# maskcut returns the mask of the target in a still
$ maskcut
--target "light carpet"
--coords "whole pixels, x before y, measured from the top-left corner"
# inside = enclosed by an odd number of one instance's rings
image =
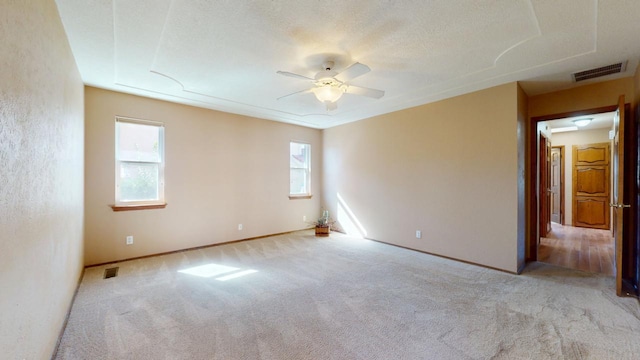
[[[470,359],[640,359],[640,309],[636,299],[615,297],[613,278],[536,263],[531,264],[522,275],[514,275],[335,233],[329,238],[317,238],[309,231],[295,233],[118,263],[118,277],[102,280],[105,266],[87,268],[57,354],[57,359]]]

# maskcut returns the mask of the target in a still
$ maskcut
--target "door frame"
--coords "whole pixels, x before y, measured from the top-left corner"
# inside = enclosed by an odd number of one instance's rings
[[[564,226],[565,224],[565,171],[565,146],[563,145],[555,146],[554,147],[552,143],[552,149],[558,149],[560,154],[560,172],[559,176],[560,178],[559,189],[560,205],[560,209],[559,224]]]
[[[637,284],[640,276],[640,265],[636,260],[636,256],[640,259],[640,254],[634,254],[633,248],[640,252],[640,239],[636,235],[640,236],[640,231],[634,219],[638,218],[638,205],[640,199],[636,185],[636,172],[639,166],[638,161],[638,152],[639,138],[638,129],[629,103],[625,103],[624,107],[625,113],[624,123],[625,129],[625,165],[623,171],[623,175],[625,179],[625,198],[629,199],[632,206],[629,211],[624,213],[623,248],[629,252],[621,254],[623,271],[622,277],[623,285],[623,293],[639,295],[638,288],[633,283]],[[538,185],[539,174],[538,170],[539,142],[538,122],[570,117],[584,116],[593,114],[616,111],[619,104],[614,105],[569,112],[530,117],[527,128],[526,147],[528,154],[525,158],[528,162],[526,180],[529,184],[527,194],[528,203],[526,207],[527,216],[526,257],[527,262],[538,261],[538,250],[540,239],[540,214],[539,210],[540,200],[538,194]],[[616,253],[624,249],[615,249]]]
[[[530,184],[528,197],[529,203],[527,207],[528,221],[529,226],[527,236],[527,254],[526,261],[538,261],[538,250],[540,239],[540,235],[539,231],[540,227],[540,200],[538,194],[538,185],[539,175],[538,168],[540,149],[538,125],[539,122],[552,120],[570,117],[583,116],[600,113],[616,111],[618,104],[609,106],[589,109],[571,112],[552,114],[541,116],[531,117],[528,126],[527,145],[527,149],[529,153],[528,159],[529,163],[528,169],[529,173],[528,180]]]

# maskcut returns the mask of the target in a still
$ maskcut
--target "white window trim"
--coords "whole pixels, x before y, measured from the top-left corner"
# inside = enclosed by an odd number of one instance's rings
[[[289,159],[291,156],[291,144],[294,143],[298,144],[307,145],[309,150],[306,155],[307,156],[306,163],[309,165],[306,167],[293,167],[289,166],[289,175],[291,173],[291,169],[298,169],[306,171],[306,177],[307,181],[306,185],[307,193],[301,194],[292,194],[289,187],[289,199],[304,198],[309,198],[312,196],[311,185],[311,171],[312,166],[311,161],[311,144],[308,142],[296,140],[290,140],[289,153]],[[291,180],[291,175],[290,176],[290,182]]]
[[[164,152],[165,148],[164,129],[164,123],[155,121],[137,119],[119,116],[116,116],[115,127],[115,207],[139,207],[158,205],[165,205],[164,189],[165,185],[164,173],[165,167],[165,157]],[[160,139],[158,148],[160,159],[160,163],[152,162],[120,161],[118,158],[119,141],[118,126],[117,127],[118,122],[154,126],[159,127],[159,131]],[[120,201],[120,191],[119,187],[120,171],[120,163],[140,163],[159,164],[158,175],[158,200],[134,201]]]

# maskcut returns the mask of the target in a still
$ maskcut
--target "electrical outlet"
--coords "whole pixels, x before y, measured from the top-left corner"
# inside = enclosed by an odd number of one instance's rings
[[[242,224],[238,224],[238,230],[243,230],[243,225]]]
[[[420,239],[422,234],[421,235],[421,231],[420,230],[416,230],[415,237],[416,235],[416,238]]]
[[[306,215],[303,216],[303,221],[306,221]]]
[[[126,239],[126,245],[132,245],[133,243],[133,236],[127,236]]]

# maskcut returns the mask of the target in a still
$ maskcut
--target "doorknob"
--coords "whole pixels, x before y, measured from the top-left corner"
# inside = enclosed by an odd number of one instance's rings
[[[609,203],[610,207],[619,208],[630,208],[631,206],[632,205],[622,204],[617,204]]]

